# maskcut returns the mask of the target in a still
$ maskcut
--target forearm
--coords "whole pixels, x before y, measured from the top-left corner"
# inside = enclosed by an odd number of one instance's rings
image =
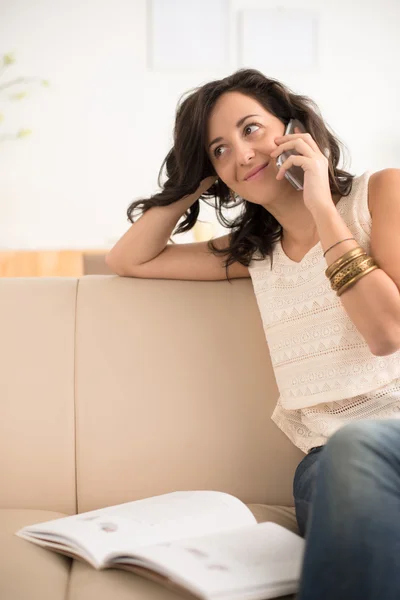
[[[388,355],[397,350],[397,337],[400,321],[400,294],[395,282],[379,267],[362,277],[339,297],[348,315],[368,345],[372,353],[376,355]],[[336,207],[332,203],[332,208],[322,210],[318,213],[313,213],[322,248],[324,252],[338,241],[353,237],[352,233],[337,211]],[[327,267],[348,251],[359,246],[358,241],[350,240],[337,245],[328,252],[325,256]]]
[[[189,207],[194,203],[198,196],[196,194],[192,194],[181,199],[167,206],[159,206],[153,207],[146,211],[126,232],[109,252],[106,259],[108,265],[112,267],[123,266],[127,264],[134,265],[142,264],[156,257],[166,246],[179,220]]]

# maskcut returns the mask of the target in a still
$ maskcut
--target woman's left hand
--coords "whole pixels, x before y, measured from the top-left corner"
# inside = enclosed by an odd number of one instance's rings
[[[327,207],[334,206],[330,189],[329,182],[328,166],[329,162],[327,157],[322,153],[315,141],[309,133],[300,133],[297,127],[295,133],[275,138],[275,143],[279,146],[270,155],[275,158],[283,152],[287,150],[296,150],[300,155],[292,155],[288,157],[279,170],[276,178],[279,180],[283,179],[285,173],[292,165],[303,168],[304,173],[304,184],[302,192],[305,206],[312,212],[318,211]]]

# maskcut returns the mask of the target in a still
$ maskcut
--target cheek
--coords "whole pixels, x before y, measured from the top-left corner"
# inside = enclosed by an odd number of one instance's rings
[[[233,179],[233,172],[232,167],[233,166],[229,165],[228,161],[224,161],[220,160],[222,161],[214,161],[213,164],[217,174],[228,186],[229,182]]]

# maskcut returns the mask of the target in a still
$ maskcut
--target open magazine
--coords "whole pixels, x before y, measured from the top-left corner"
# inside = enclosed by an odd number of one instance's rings
[[[25,527],[16,532],[17,536],[46,548],[89,563],[96,569],[121,568],[149,578],[178,591],[206,600],[263,600],[294,593],[298,588],[305,541],[299,536],[272,522],[258,523],[249,508],[237,498],[221,491],[179,491],[57,519]]]

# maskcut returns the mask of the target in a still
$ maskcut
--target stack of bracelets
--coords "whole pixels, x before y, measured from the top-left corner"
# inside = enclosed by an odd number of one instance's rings
[[[325,274],[330,280],[332,290],[336,291],[338,297],[339,296],[364,276],[375,269],[379,268],[372,257],[368,256],[360,246],[347,252],[333,263],[326,269]],[[324,256],[330,249],[339,244],[350,239],[355,241],[355,238],[349,238],[336,243],[325,251]]]

